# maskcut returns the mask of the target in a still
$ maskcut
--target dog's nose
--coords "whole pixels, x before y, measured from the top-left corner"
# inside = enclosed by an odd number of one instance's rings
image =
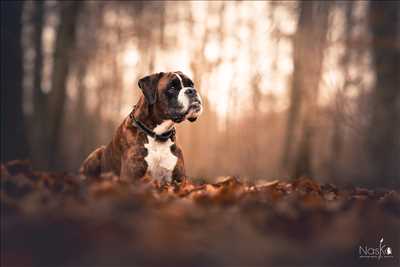
[[[185,94],[189,96],[195,96],[196,94],[196,90],[193,88],[189,88],[185,90]]]

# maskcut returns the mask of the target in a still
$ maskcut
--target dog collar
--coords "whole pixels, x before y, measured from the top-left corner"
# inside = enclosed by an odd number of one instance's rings
[[[172,141],[174,141],[176,132],[175,127],[168,131],[161,134],[157,134],[152,130],[142,123],[142,122],[135,118],[132,111],[132,113],[129,115],[132,120],[132,125],[138,129],[143,132],[147,135],[153,138],[158,141],[164,142],[171,138]]]

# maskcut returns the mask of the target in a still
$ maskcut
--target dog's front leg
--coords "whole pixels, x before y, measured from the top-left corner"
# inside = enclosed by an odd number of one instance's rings
[[[122,156],[121,167],[120,179],[126,181],[136,181],[145,176],[147,168],[147,164],[144,160],[144,158],[142,151],[135,148],[131,148],[127,150],[126,150]]]
[[[178,146],[174,145],[171,150],[172,150],[173,154],[178,158],[176,165],[172,173],[172,181],[179,183],[182,183],[186,179],[184,162],[183,155],[182,151]]]

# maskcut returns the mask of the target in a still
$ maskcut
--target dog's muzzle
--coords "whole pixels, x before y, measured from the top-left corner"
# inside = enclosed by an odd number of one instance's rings
[[[185,118],[192,122],[196,120],[200,115],[202,112],[202,102],[200,97],[195,89],[191,87],[186,87],[184,91],[189,100],[189,104]]]
[[[181,107],[180,111],[172,116],[174,121],[176,122],[180,122],[187,119],[192,122],[196,120],[198,116],[202,113],[202,102],[201,98],[197,92],[193,87],[182,87],[178,96],[178,102],[180,103]]]

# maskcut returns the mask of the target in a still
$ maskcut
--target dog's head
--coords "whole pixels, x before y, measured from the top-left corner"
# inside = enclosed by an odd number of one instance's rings
[[[200,115],[202,111],[202,102],[201,98],[195,89],[192,80],[181,72],[169,72],[165,73],[162,72],[154,74],[142,78],[137,82],[144,95],[145,100],[153,111],[164,120],[171,120],[178,123],[183,121],[186,119],[192,122],[196,120]]]

